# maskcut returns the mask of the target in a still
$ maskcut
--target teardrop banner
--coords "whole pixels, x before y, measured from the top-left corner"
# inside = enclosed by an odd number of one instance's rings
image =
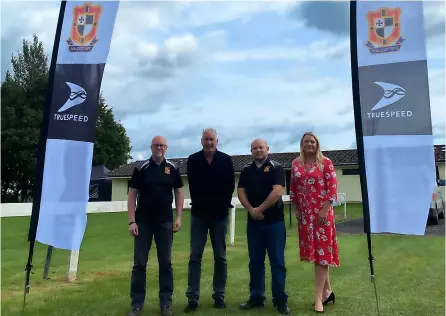
[[[353,1],[351,9],[352,78],[358,154],[360,161],[363,199],[366,212],[364,229],[366,233],[391,233],[413,235],[424,235],[430,206],[436,182],[435,173],[434,145],[430,103],[423,10],[423,4],[419,1],[402,2],[398,1]]]
[[[89,186],[95,138],[95,131],[99,105],[99,97],[103,74],[110,49],[114,26],[120,1],[62,1],[59,14],[49,73],[48,88],[41,129],[37,158],[35,187],[28,238],[30,244],[26,272],[25,297],[29,290],[29,275],[31,271],[34,246],[37,241],[52,247],[74,251],[79,250],[82,242],[87,222],[87,208],[89,197]]]

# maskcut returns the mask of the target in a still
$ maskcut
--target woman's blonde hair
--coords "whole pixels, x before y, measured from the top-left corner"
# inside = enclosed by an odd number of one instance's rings
[[[303,150],[303,141],[306,135],[307,136],[311,136],[315,139],[316,143],[316,162],[318,166],[322,165],[324,156],[321,151],[320,148],[320,144],[319,140],[316,135],[312,132],[307,132],[303,134],[303,135],[300,142],[300,153],[298,158],[300,162],[305,163],[305,154]]]

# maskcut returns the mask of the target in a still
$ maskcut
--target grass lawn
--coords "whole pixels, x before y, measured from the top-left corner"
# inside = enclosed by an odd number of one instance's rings
[[[49,281],[42,280],[46,251],[46,245],[36,244],[30,292],[27,296],[26,316],[77,315],[81,316],[98,315],[126,315],[129,310],[129,286],[132,263],[132,239],[127,232],[127,218],[125,213],[109,213],[105,214],[89,214],[87,228],[80,253],[78,279],[73,283],[66,283],[64,279],[68,263],[68,251],[54,249]],[[372,242],[381,315],[444,315],[445,277],[445,237],[388,236],[372,236]],[[341,268],[331,270],[331,280],[337,299],[336,304],[326,307],[326,314],[347,316],[377,315],[373,286],[370,279],[366,237],[362,235],[339,235]],[[270,273],[268,261],[266,262],[267,276],[267,307],[261,311],[249,312],[238,311],[238,305],[248,298],[249,275],[245,227],[246,213],[241,209],[237,215],[235,246],[227,248],[228,268],[227,299],[228,309],[217,311],[212,308],[212,283],[213,259],[209,241],[204,253],[201,286],[201,307],[193,315],[276,315],[270,303]],[[30,218],[2,218],[2,258],[1,295],[3,315],[20,315],[23,297],[24,271],[28,253],[27,232]],[[296,224],[290,230],[287,217],[288,238],[286,251],[287,275],[287,289],[292,315],[312,315],[314,266],[300,261],[297,245]],[[187,268],[189,243],[189,213],[185,212],[182,231],[175,235],[173,250],[173,264],[175,281],[174,304],[174,314],[181,315],[186,303]],[[153,246],[149,259],[147,287],[148,291],[144,315],[158,315],[158,277],[155,245]],[[348,219],[361,217],[360,206],[349,205],[347,209]],[[339,211],[338,222],[343,219],[343,209]]]

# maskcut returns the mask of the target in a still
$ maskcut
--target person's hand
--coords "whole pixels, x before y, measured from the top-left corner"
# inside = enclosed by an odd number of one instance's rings
[[[139,233],[138,226],[136,223],[132,223],[131,225],[130,223],[129,230],[130,234],[134,236],[138,236]]]
[[[296,218],[299,222],[301,218],[301,211],[300,211],[298,206],[295,206],[295,207],[294,211],[295,215]]]
[[[253,208],[251,213],[252,217],[256,220],[263,220],[264,218],[264,216],[259,208]]]
[[[321,225],[326,223],[327,222],[328,210],[330,210],[326,207],[323,207],[319,213],[319,224],[321,224]]]
[[[181,229],[182,225],[181,224],[181,219],[179,218],[177,218],[174,223],[173,230],[176,233],[177,232]]]

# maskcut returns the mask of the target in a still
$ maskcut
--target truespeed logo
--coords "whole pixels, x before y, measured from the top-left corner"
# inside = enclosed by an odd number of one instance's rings
[[[70,82],[66,82],[66,83],[70,88],[71,92],[69,97],[67,101],[65,103],[58,111],[58,112],[62,112],[74,106],[78,105],[82,103],[86,100],[87,96],[86,91],[80,86],[76,84]]]
[[[83,103],[87,98],[87,94],[84,88],[76,84],[69,82],[65,82],[69,87],[71,92],[69,97],[65,103],[57,112],[63,112],[73,107]],[[54,120],[61,120],[74,121],[87,122],[88,120],[88,116],[69,114],[60,114],[54,113]]]
[[[375,105],[372,109],[371,108],[372,113],[367,113],[368,118],[383,118],[388,117],[386,118],[397,117],[405,117],[412,116],[412,111],[375,111],[383,108],[393,104],[398,101],[402,99],[406,94],[406,90],[399,86],[391,83],[383,82],[373,82],[380,86],[383,90],[383,95],[381,99]]]
[[[406,91],[405,90],[405,89],[397,85],[389,83],[383,82],[375,82],[375,84],[379,85],[384,91],[383,97],[380,100],[371,110],[376,110],[390,105],[398,101],[405,96]]]

